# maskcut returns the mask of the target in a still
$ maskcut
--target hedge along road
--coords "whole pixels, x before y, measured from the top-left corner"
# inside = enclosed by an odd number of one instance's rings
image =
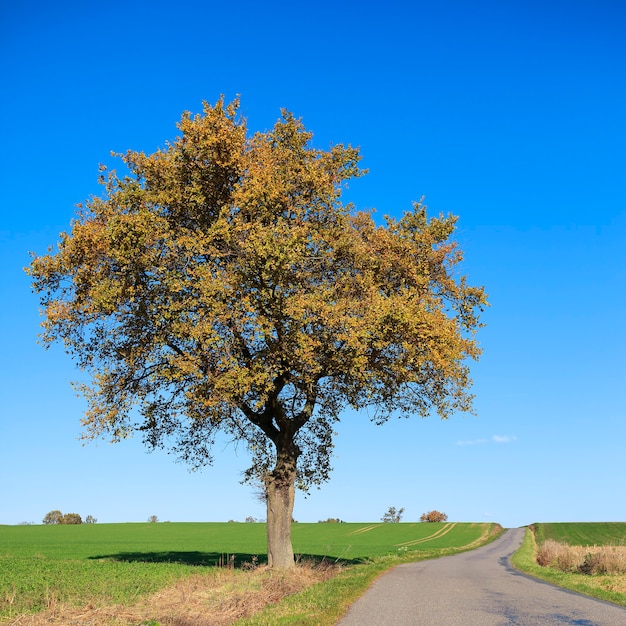
[[[512,529],[505,532],[497,541],[473,551],[429,561],[400,565],[380,577],[357,602],[353,604],[338,626],[522,626],[572,625],[585,626],[626,626],[626,609],[555,587],[514,570],[509,563],[509,557],[521,544],[525,529]]]

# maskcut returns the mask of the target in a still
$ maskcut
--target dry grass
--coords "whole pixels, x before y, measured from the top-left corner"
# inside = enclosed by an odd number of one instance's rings
[[[554,568],[564,572],[569,572],[594,575],[617,574],[626,574],[626,546],[573,546],[551,540],[547,540],[538,548],[536,558],[538,565]]]
[[[129,606],[114,605],[78,607],[56,603],[53,597],[48,599],[48,610],[35,614],[17,616],[7,623],[12,626],[42,626],[46,625],[81,626],[131,626],[157,624],[161,626],[226,626],[242,618],[248,617],[289,595],[297,593],[314,584],[328,579],[337,574],[340,569],[338,565],[325,563],[313,565],[301,563],[292,571],[281,573],[262,568],[249,571],[226,569],[217,569],[205,574],[195,574]]]

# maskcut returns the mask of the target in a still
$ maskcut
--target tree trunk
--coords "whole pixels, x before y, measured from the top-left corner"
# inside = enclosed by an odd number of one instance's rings
[[[268,566],[273,569],[289,569],[295,566],[293,549],[291,539],[291,527],[295,496],[296,463],[298,454],[297,447],[293,444],[289,446],[290,450],[283,450],[277,454],[276,467],[266,478],[267,514],[267,534]]]

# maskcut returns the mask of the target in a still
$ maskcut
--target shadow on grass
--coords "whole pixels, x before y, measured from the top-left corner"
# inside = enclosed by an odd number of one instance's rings
[[[195,566],[214,567],[230,567],[239,568],[251,565],[267,565],[267,555],[263,554],[206,552],[194,551],[164,551],[162,552],[121,552],[114,554],[90,556],[89,560],[107,560],[120,562],[165,563],[176,563]],[[295,558],[299,561],[305,561],[317,564],[324,562],[329,562],[350,565],[362,563],[363,559],[339,559],[316,555],[298,554]]]

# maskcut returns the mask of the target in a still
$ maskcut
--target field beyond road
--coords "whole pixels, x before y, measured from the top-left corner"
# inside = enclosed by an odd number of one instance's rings
[[[618,546],[626,546],[626,522],[571,522],[569,523],[543,523],[533,524],[530,529],[534,531],[538,543],[543,543],[547,540],[552,540],[578,546],[611,545]]]
[[[626,523],[620,522],[601,523],[597,522],[577,523],[536,523],[527,528],[522,546],[513,556],[511,560],[515,567],[533,576],[573,591],[624,606],[626,606]]]
[[[227,573],[232,582],[255,569],[260,572],[265,561],[265,523],[143,523],[139,524],[100,524],[29,526],[0,526],[0,623],[11,623],[17,616],[69,606],[82,607],[129,606],[159,591],[193,578],[195,587],[203,587],[197,576],[214,579]],[[371,524],[320,523],[316,524],[293,524],[292,531],[294,549],[300,561],[309,563],[342,564],[343,589],[335,584],[335,598],[329,601],[341,609],[341,602],[349,602],[359,595],[373,577],[395,564],[459,552],[483,544],[499,532],[497,525],[460,523],[375,523]],[[211,597],[204,594],[204,612],[211,612]],[[358,573],[358,583],[346,584],[350,572]],[[91,623],[132,623],[103,621]],[[145,619],[153,619],[153,614],[146,614]]]

